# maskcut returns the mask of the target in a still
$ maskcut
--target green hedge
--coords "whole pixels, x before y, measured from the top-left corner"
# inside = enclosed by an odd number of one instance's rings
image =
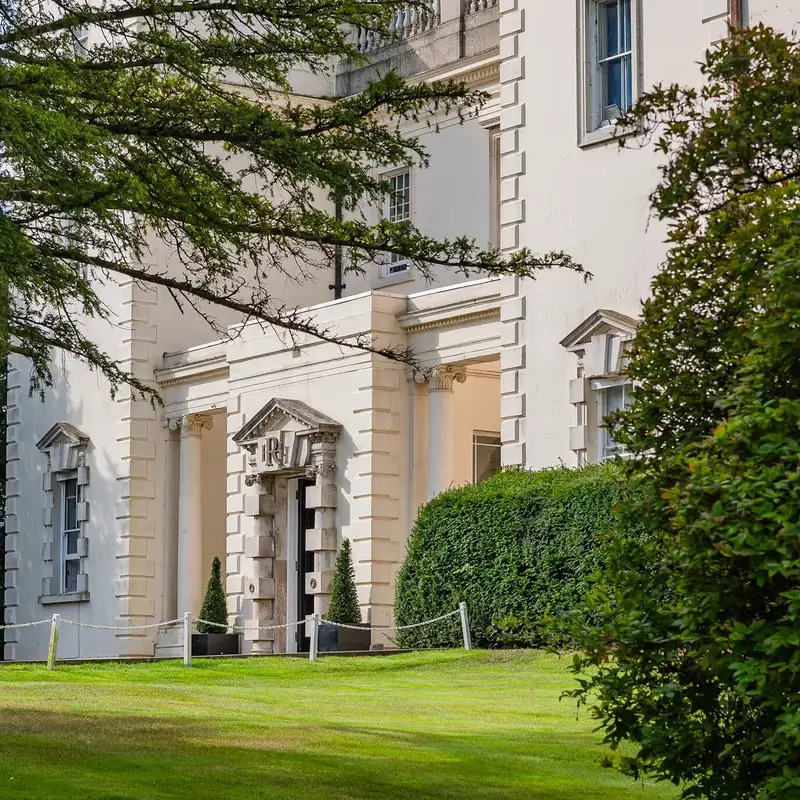
[[[557,468],[534,472],[507,469],[486,482],[445,492],[422,508],[410,536],[407,557],[398,575],[396,595],[396,623],[404,625],[431,619],[454,609],[462,599],[468,604],[474,646],[512,646],[569,645],[567,626],[558,621],[582,608],[588,577],[602,567],[604,535],[613,523],[613,508],[630,487],[616,465],[577,469]],[[449,646],[462,642],[458,617],[448,621],[400,633],[400,644],[409,647]]]

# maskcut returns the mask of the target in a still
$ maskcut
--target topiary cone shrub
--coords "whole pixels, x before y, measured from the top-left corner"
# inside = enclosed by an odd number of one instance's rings
[[[199,617],[210,623],[217,623],[212,625],[199,622],[197,627],[198,633],[226,633],[228,629],[227,607],[226,598],[221,579],[221,564],[219,558],[215,557],[212,563],[211,573]]]
[[[330,607],[324,619],[333,622],[345,624],[362,624],[362,618],[357,593],[354,568],[352,562],[351,545],[348,539],[344,539],[336,558],[332,580]]]

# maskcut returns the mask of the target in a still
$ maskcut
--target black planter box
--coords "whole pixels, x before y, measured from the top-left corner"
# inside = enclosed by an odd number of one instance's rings
[[[239,655],[240,649],[240,634],[212,633],[207,634],[192,634],[191,639],[191,651],[193,656]]]
[[[318,639],[318,652],[354,652],[369,651],[371,642],[371,630],[369,624],[360,625],[357,629],[351,628],[342,628],[327,623],[323,620],[320,625]]]

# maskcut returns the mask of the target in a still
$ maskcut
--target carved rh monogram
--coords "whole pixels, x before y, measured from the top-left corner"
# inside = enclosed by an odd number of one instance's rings
[[[312,454],[308,435],[299,435],[295,432],[285,430],[278,432],[274,435],[258,439],[256,443],[254,455],[255,467],[260,471],[266,471],[293,468],[300,468],[310,465]]]

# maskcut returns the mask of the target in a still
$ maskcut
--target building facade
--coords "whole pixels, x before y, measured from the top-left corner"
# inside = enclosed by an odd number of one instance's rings
[[[57,383],[43,403],[28,393],[26,364],[15,359],[9,376],[5,622],[41,620],[56,611],[67,619],[103,626],[151,624],[198,611],[213,556],[223,560],[230,621],[245,628],[244,652],[293,652],[308,647],[301,635],[266,629],[327,610],[334,556],[343,537],[351,540],[362,613],[376,627],[392,624],[395,577],[418,506],[447,487],[484,479],[502,464],[527,468],[599,462],[619,452],[602,425],[603,416],[626,401],[624,357],[653,275],[665,253],[664,230],[649,217],[648,196],[657,179],[657,158],[648,150],[620,150],[612,138],[613,121],[645,87],[661,82],[697,83],[703,51],[727,35],[728,25],[762,22],[787,30],[800,19],[800,2],[756,0],[729,8],[727,0],[568,0],[435,0],[430,15],[398,14],[396,42],[380,42],[356,31],[358,46],[370,61],[357,69],[340,67],[327,78],[297,74],[297,91],[306,96],[356,92],[388,64],[414,79],[458,78],[491,97],[479,115],[462,123],[455,115],[407,131],[423,137],[432,157],[426,171],[385,169],[395,191],[380,213],[438,236],[468,235],[502,249],[565,250],[595,275],[588,284],[570,272],[550,272],[531,282],[511,278],[468,280],[443,272],[431,286],[406,262],[391,258],[348,280],[342,297],[335,300],[326,280],[275,287],[275,294],[352,342],[362,336],[415,350],[420,370],[365,352],[230,320],[235,336],[221,341],[201,319],[180,313],[167,294],[133,285],[104,286],[108,304],[119,311],[112,328],[93,322],[98,340],[112,341],[122,363],[157,389],[165,404],[156,408],[123,392],[113,399],[100,378],[66,357],[56,364]],[[62,657],[178,655],[175,630],[113,631],[64,627],[59,648]],[[43,659],[48,644],[42,628],[6,631],[6,659]],[[372,642],[389,644],[376,629]]]

